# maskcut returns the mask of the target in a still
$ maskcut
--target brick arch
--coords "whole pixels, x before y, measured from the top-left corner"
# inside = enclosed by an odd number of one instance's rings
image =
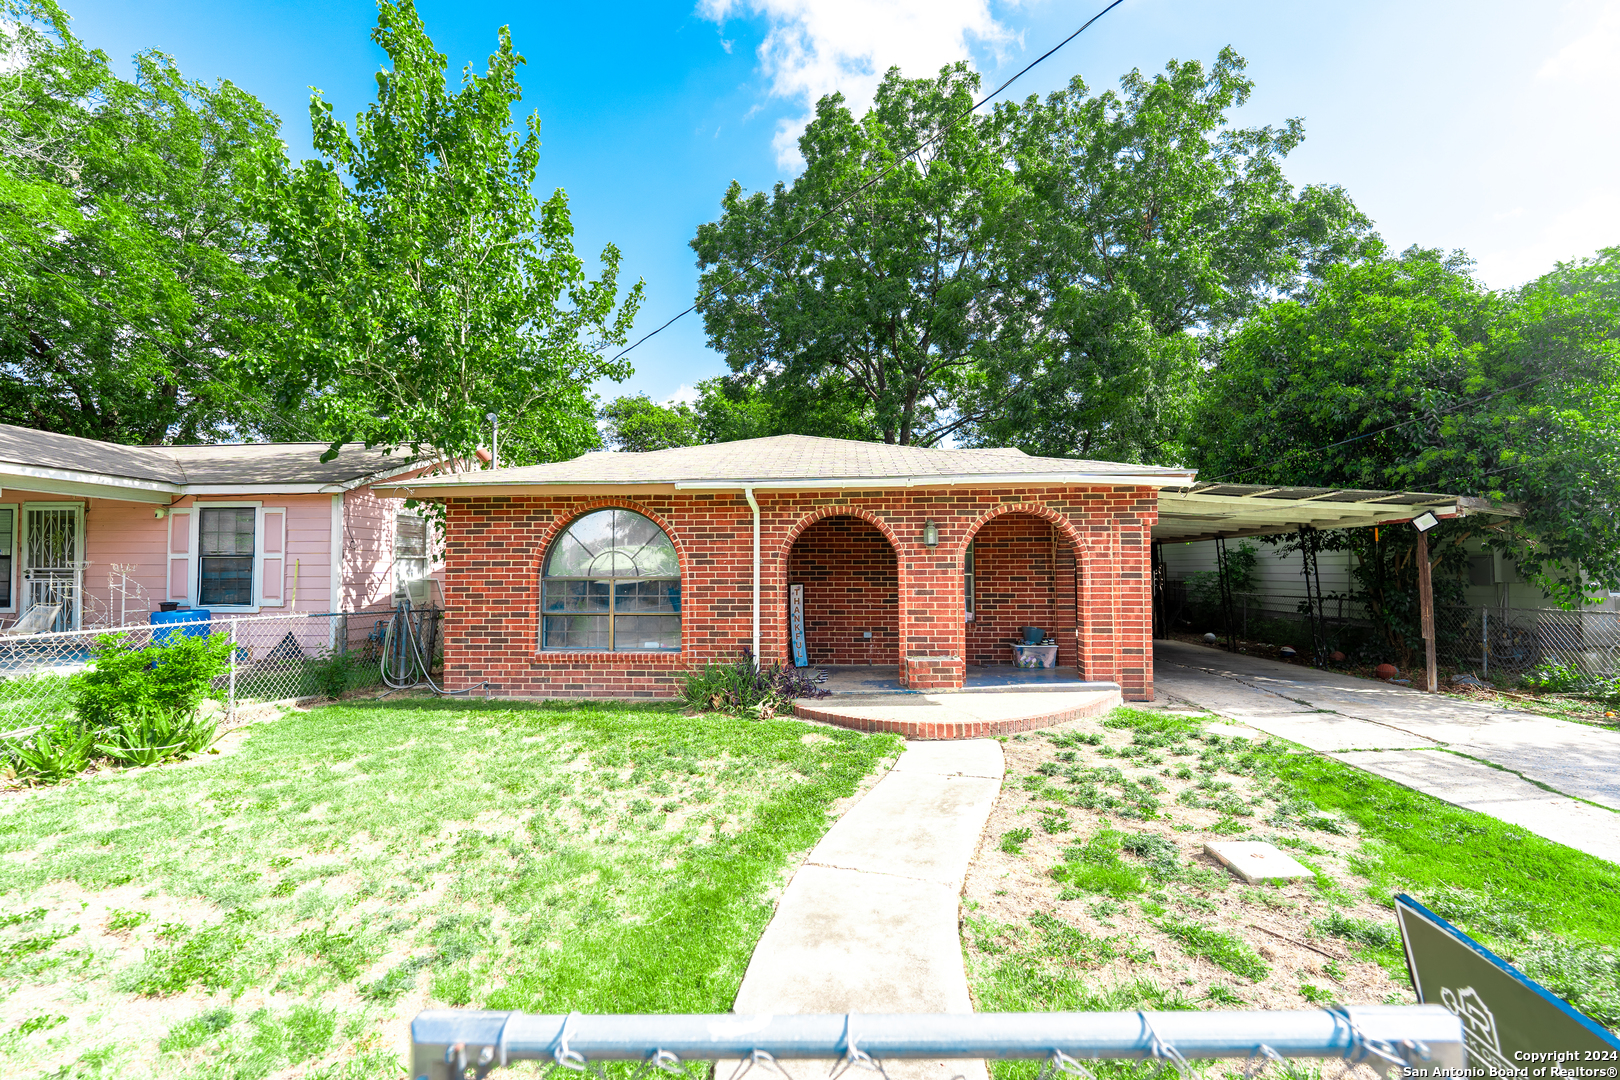
[[[893,530],[881,517],[866,509],[852,506],[823,506],[805,515],[791,528],[775,556],[780,560],[785,560],[800,535],[811,526],[829,517],[853,517],[861,519],[874,526],[889,541],[898,561],[902,555],[902,544]]]
[[[897,595],[896,630],[899,648],[903,654],[907,635],[906,596],[908,581],[907,568],[900,539],[888,523],[872,511],[856,506],[836,505],[820,507],[800,517],[771,556],[768,574],[769,589],[781,602],[781,616],[786,616],[788,608],[789,567],[792,549],[803,533],[811,527],[829,518],[846,517],[859,519],[874,527],[888,542],[895,559]],[[791,659],[791,637],[783,626],[782,659]]]
[[[969,523],[959,544],[953,546],[952,553],[959,562],[965,558],[966,549],[984,525],[997,518],[1008,514],[1019,513],[1037,517],[1049,522],[1064,536],[1079,556],[1089,552],[1089,548],[1083,536],[1066,515],[1062,515],[1039,503],[1007,503],[991,508]],[[1077,566],[1083,560],[1077,557]]]
[[[667,518],[632,499],[608,496],[587,499],[558,511],[543,531],[535,548],[536,554],[530,568],[535,587],[533,635],[534,651],[540,651],[541,622],[543,618],[541,578],[551,545],[572,523],[589,513],[602,509],[625,509],[641,515],[654,522],[670,540],[677,554],[683,597],[690,570],[687,551],[679,535]],[[681,653],[685,654],[689,646],[690,625],[684,610],[686,606],[683,598],[681,624]],[[593,653],[581,653],[581,658],[598,656]],[[627,654],[604,654],[616,658]]]

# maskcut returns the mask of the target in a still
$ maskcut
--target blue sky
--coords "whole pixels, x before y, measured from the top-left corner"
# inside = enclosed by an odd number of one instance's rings
[[[1342,183],[1393,246],[1465,248],[1491,286],[1508,287],[1620,239],[1620,0],[1512,4],[1486,0],[1360,0],[1333,4],[1268,0],[1130,0],[1010,89],[1017,96],[1054,89],[1077,73],[1100,89],[1130,69],[1159,70],[1169,58],[1207,60],[1229,43],[1247,58],[1257,91],[1238,119],[1247,124],[1304,117],[1308,139],[1287,163],[1295,183]],[[964,56],[994,85],[1069,33],[1106,2],[963,0],[674,0],[603,5],[502,0],[420,0],[429,31],[454,68],[485,60],[503,23],[526,58],[525,107],[543,118],[540,188],[568,190],[582,254],[593,255],[609,240],[623,249],[625,273],[646,279],[648,296],[635,333],[651,329],[691,302],[697,274],[687,243],[733,178],[753,190],[793,176],[792,140],[815,95],[837,88],[860,103],[889,64],[919,76]],[[232,78],[280,113],[291,154],[309,155],[308,87],[319,87],[344,117],[369,103],[382,54],[369,42],[376,9],[365,0],[64,0],[80,36],[119,60],[151,46],[169,52],[192,79]],[[635,377],[602,393],[642,392],[662,401],[725,369],[693,314],[633,352]]]

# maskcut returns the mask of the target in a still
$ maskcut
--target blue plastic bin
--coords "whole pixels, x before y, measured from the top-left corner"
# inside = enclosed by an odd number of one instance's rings
[[[152,638],[154,643],[164,642],[176,628],[185,637],[207,637],[210,633],[211,611],[204,609],[187,609],[166,612],[156,611],[150,613],[149,620],[154,627]]]

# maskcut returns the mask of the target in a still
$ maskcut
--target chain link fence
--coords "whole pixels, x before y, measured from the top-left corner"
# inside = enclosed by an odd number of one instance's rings
[[[1490,677],[1533,677],[1559,682],[1608,681],[1620,676],[1620,612],[1591,610],[1436,607],[1437,656],[1442,664]]]
[[[1435,613],[1437,661],[1442,668],[1495,681],[1533,678],[1574,687],[1620,678],[1620,611],[1437,605]],[[1233,593],[1234,630],[1241,640],[1291,646],[1304,656],[1314,651],[1305,594]],[[1327,648],[1361,660],[1391,660],[1389,645],[1361,605],[1343,597],[1329,596],[1322,599],[1322,628]],[[1162,604],[1169,627],[1180,631],[1224,633],[1219,606],[1190,596],[1184,582],[1167,581]],[[1421,656],[1422,644],[1414,626],[1408,644]]]
[[[225,636],[233,643],[228,670],[214,680],[214,694],[206,706],[233,720],[243,709],[317,699],[385,685],[385,672],[407,669],[394,608],[368,611],[212,618],[198,621],[31,634],[0,633],[0,737],[23,737],[39,726],[72,718],[77,678],[93,666],[101,637],[118,634],[127,646],[142,648],[162,644],[170,635]],[[442,610],[411,611],[406,619],[422,656],[441,657]]]

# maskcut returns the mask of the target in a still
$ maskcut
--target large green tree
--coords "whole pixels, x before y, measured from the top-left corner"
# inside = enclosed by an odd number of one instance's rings
[[[1041,313],[1036,368],[996,370],[972,406],[984,417],[976,427],[979,441],[1014,443],[1034,452],[1165,462],[1183,459],[1185,421],[1196,398],[1201,335],[1247,313],[1269,296],[1296,291],[1330,265],[1365,257],[1382,249],[1370,223],[1337,186],[1294,188],[1282,172],[1283,159],[1304,139],[1303,124],[1295,118],[1278,127],[1234,128],[1229,117],[1253,91],[1241,57],[1228,47],[1209,65],[1174,61],[1151,79],[1134,70],[1122,79],[1120,89],[1093,95],[1081,78],[1043,101],[1031,99],[1019,109],[1015,148],[1018,179],[1028,192],[1026,230],[1032,253],[1024,271]]]
[[[1299,297],[1264,305],[1215,344],[1216,365],[1192,431],[1202,478],[1234,481],[1428,490],[1519,504],[1524,516],[1489,527],[1474,521],[1454,527],[1455,539],[1470,531],[1509,554],[1523,572],[1567,604],[1598,588],[1620,588],[1620,315],[1620,248],[1565,266],[1517,290],[1495,293],[1476,282],[1467,259],[1413,248],[1399,257],[1330,269]],[[1369,550],[1362,561],[1373,572],[1386,555],[1406,567],[1407,555]],[[1371,543],[1359,535],[1345,542]]]
[[[1016,243],[1010,246],[1008,213],[1016,212],[1018,196],[1005,152],[1007,113],[963,117],[979,88],[978,77],[957,64],[934,79],[905,79],[892,69],[879,86],[871,109],[857,121],[838,94],[823,98],[799,145],[806,169],[791,185],[778,184],[772,193],[745,194],[735,181],[723,197],[721,219],[701,226],[692,244],[703,270],[697,304],[712,344],[724,354],[733,372],[765,394],[806,433],[860,435],[928,446],[967,425],[957,406],[984,366],[1019,366],[1031,330]],[[900,157],[924,142],[927,150],[903,161]]]
[[[118,78],[105,56],[75,39],[65,14],[50,0],[5,0],[0,5],[0,197],[0,421],[127,443],[187,442],[285,428],[279,413],[243,384],[241,360],[261,348],[272,326],[263,286],[267,257],[263,233],[246,210],[264,167],[281,155],[277,117],[229,81],[210,86],[186,81],[168,57],[152,51],[134,57],[134,79]]]
[[[1232,129],[1227,118],[1250,93],[1241,59],[1227,49],[1212,66],[1172,62],[1160,76],[1127,75],[1120,90],[1093,96],[1079,79],[1054,96],[969,115],[979,84],[962,66],[934,79],[906,80],[891,70],[866,115],[857,121],[837,95],[823,99],[800,144],[806,168],[793,183],[749,195],[732,184],[717,221],[702,226],[693,242],[703,273],[697,299],[710,339],[739,379],[778,403],[793,429],[817,433],[830,415],[892,442],[930,444],[946,439],[1009,443],[1042,453],[1175,458],[1197,369],[1199,332],[1249,310],[1265,296],[1297,288],[1327,265],[1379,250],[1368,224],[1338,188],[1292,188],[1279,164],[1302,137],[1301,127]]]
[[[504,27],[484,74],[465,70],[459,89],[447,87],[445,57],[436,51],[412,3],[382,2],[374,37],[391,64],[377,75],[378,99],[347,128],[317,94],[310,106],[319,161],[305,162],[277,181],[269,207],[288,333],[280,356],[306,383],[284,406],[302,411],[323,437],[466,458],[488,437],[487,412],[500,415],[502,464],[552,460],[598,445],[588,387],[602,377],[623,377],[629,367],[605,359],[607,347],[622,343],[643,294],[640,282],[618,296],[619,250],[609,244],[601,254],[602,273],[591,279],[572,245],[573,227],[566,197],[560,188],[542,203],[533,192],[541,148],[537,114],[514,126],[512,111],[522,98],[517,72],[523,62]]]

